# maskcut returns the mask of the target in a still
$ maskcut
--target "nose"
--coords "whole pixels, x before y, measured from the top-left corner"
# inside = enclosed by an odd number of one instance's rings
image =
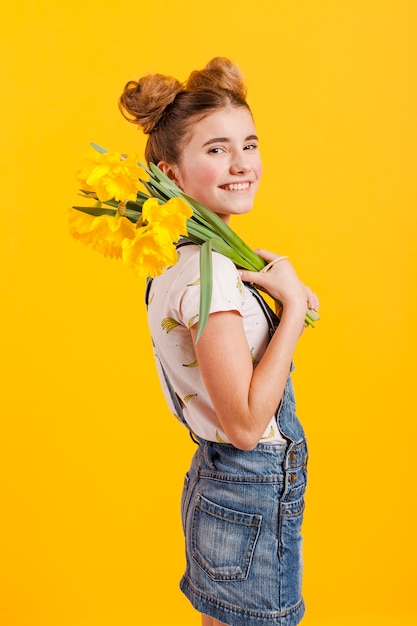
[[[230,172],[235,175],[241,175],[245,174],[249,172],[251,168],[250,164],[244,154],[240,153],[239,155],[235,155],[232,162],[230,166]]]

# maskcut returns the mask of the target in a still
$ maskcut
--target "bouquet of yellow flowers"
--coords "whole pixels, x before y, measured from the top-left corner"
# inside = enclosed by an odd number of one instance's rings
[[[177,262],[176,244],[182,236],[201,246],[200,265],[201,296],[197,340],[203,331],[209,315],[212,287],[212,250],[229,257],[238,267],[254,271],[261,271],[266,263],[217,215],[197,201],[183,193],[161,170],[151,163],[148,168],[137,160],[134,155],[128,156],[115,152],[108,152],[96,144],[91,144],[93,149],[86,158],[85,164],[77,174],[81,187],[80,194],[93,202],[86,206],[73,206],[70,213],[69,226],[71,235],[106,256],[121,259],[143,277],[155,277]],[[315,311],[307,310],[306,325],[314,326],[319,316]],[[148,181],[141,178],[143,170],[148,176]],[[140,190],[142,185],[147,193]]]

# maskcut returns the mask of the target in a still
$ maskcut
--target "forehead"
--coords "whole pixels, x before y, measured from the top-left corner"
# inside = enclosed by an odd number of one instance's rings
[[[189,143],[193,143],[204,142],[212,138],[221,137],[233,139],[245,138],[250,135],[255,134],[255,127],[252,115],[249,109],[243,106],[238,107],[230,107],[219,109],[198,120],[192,125]]]

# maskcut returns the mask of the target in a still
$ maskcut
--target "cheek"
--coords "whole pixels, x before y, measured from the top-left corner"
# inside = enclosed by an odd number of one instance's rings
[[[188,170],[186,177],[183,177],[183,188],[186,193],[188,189],[189,195],[200,196],[210,192],[209,190],[213,185],[217,186],[219,179],[219,173],[215,167],[207,167],[202,168],[197,166],[197,167]]]
[[[206,166],[203,168],[196,168],[194,180],[198,180],[202,184],[210,184],[217,183],[219,179],[219,174],[218,169],[214,166]]]
[[[263,172],[263,168],[261,159],[259,159],[254,168],[257,176],[259,178],[261,177]]]
[[[219,179],[219,173],[218,168],[213,167],[208,169],[206,173],[206,178],[207,182],[214,183],[218,183]]]

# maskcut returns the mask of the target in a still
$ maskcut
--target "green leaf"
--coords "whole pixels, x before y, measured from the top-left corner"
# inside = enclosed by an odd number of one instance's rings
[[[207,322],[211,305],[212,289],[212,240],[210,239],[202,244],[200,252],[200,299],[199,318],[196,339],[196,343],[197,343],[203,332]]]
[[[305,324],[306,326],[310,326],[315,329],[316,323],[320,318],[319,314],[315,311],[311,309],[307,309],[305,320]]]
[[[93,143],[95,142],[90,142],[91,147],[92,147],[98,152],[102,154],[107,153],[108,151],[97,144]]]
[[[250,270],[259,271],[265,266],[265,262],[220,218],[214,213],[203,205],[185,194],[181,194],[189,203],[198,214],[202,216],[209,226],[213,229],[214,233],[224,239],[240,258],[242,262],[237,264]]]
[[[137,161],[137,164],[150,176],[152,176],[152,173],[150,169],[144,164],[140,161]]]
[[[174,189],[168,187],[155,179],[151,178],[147,183],[147,187],[155,190],[159,193],[166,199],[170,199],[176,197],[180,197],[180,193],[179,193]],[[141,180],[142,184],[145,184],[143,180]]]
[[[312,309],[308,309],[307,312],[308,316],[314,321],[316,321],[320,319],[320,316],[317,311],[316,311]]]
[[[131,221],[135,223],[139,221],[140,220],[142,216],[142,212],[137,210],[126,207],[126,217]]]
[[[150,195],[148,196],[151,197],[156,198],[164,202],[166,202],[167,198],[165,197],[156,190],[154,188],[151,183],[141,180],[140,182],[142,183]]]
[[[112,209],[106,209],[102,207],[95,207],[73,206],[72,208],[90,215],[97,217],[97,216],[106,215],[112,216],[114,217],[116,215],[117,211]]]
[[[146,200],[150,198],[151,197],[147,194],[141,191],[140,191],[138,192],[137,193],[137,197],[135,201],[130,200],[126,203],[128,204],[132,202],[139,205],[141,207]]]
[[[113,199],[105,200],[107,201],[100,201],[98,200],[97,195],[95,191],[88,191],[81,189],[80,188],[79,192],[80,191],[79,195],[84,198],[91,200],[95,200],[97,202],[101,202],[101,204],[103,204],[117,208],[119,204],[119,203]]]

